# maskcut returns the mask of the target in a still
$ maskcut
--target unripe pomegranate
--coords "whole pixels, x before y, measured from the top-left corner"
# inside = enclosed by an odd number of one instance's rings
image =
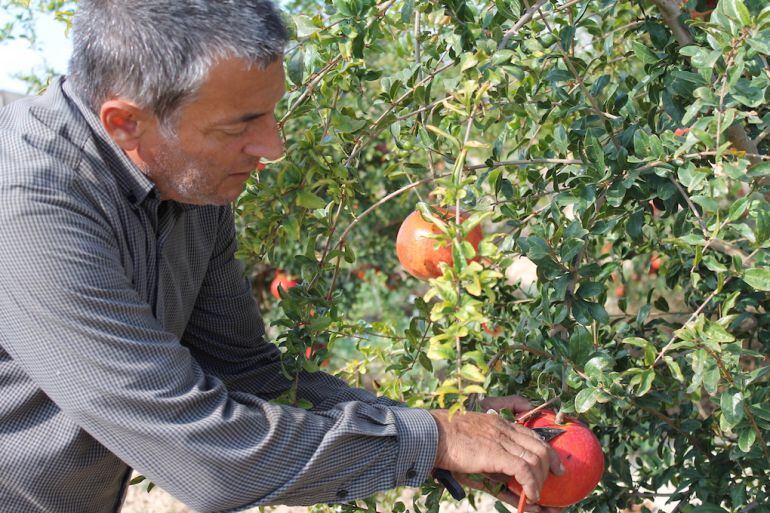
[[[591,493],[601,479],[604,469],[604,456],[599,441],[592,431],[575,418],[565,417],[562,424],[557,424],[554,411],[544,410],[522,422],[527,428],[548,427],[561,429],[565,431],[548,442],[556,452],[565,468],[565,472],[560,477],[550,473],[542,487],[538,504],[542,506],[555,507],[565,507],[581,501]],[[521,495],[522,487],[513,477],[508,483],[508,487],[514,492]]]

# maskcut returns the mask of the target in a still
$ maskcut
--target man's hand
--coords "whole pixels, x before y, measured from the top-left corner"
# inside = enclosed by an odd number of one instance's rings
[[[435,466],[460,474],[503,474],[517,479],[530,501],[535,502],[539,499],[541,488],[550,470],[558,476],[564,472],[558,457],[551,447],[529,428],[509,422],[497,415],[470,412],[454,414],[450,422],[447,410],[430,410],[438,426],[439,438]],[[515,412],[524,411],[531,408],[529,402],[517,396],[498,398],[489,398],[482,401],[482,407],[494,409],[508,408]]]

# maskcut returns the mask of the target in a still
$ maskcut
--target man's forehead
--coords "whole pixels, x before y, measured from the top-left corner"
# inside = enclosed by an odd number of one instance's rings
[[[199,108],[213,109],[219,112],[220,116],[254,116],[271,111],[285,93],[285,78],[282,59],[278,59],[263,69],[255,66],[250,66],[245,62],[239,59],[227,59],[221,61],[213,66],[206,81],[202,85],[194,102]]]

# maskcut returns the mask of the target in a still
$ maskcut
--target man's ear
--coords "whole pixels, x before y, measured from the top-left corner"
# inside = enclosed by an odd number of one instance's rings
[[[122,99],[113,99],[103,102],[99,113],[101,122],[108,134],[115,143],[125,151],[132,151],[138,147],[141,136],[147,131],[153,117],[133,103]]]

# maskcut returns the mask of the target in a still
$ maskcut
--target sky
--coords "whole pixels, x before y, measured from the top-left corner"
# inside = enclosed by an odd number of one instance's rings
[[[45,70],[46,64],[60,74],[65,72],[71,51],[71,43],[64,33],[65,24],[55,21],[53,17],[40,14],[36,22],[39,50],[30,49],[28,41],[22,39],[12,40],[7,40],[0,42],[0,90],[22,93],[27,93],[27,83],[13,78],[16,73],[30,74],[34,70],[39,76]],[[11,19],[7,12],[0,11],[0,27]]]

